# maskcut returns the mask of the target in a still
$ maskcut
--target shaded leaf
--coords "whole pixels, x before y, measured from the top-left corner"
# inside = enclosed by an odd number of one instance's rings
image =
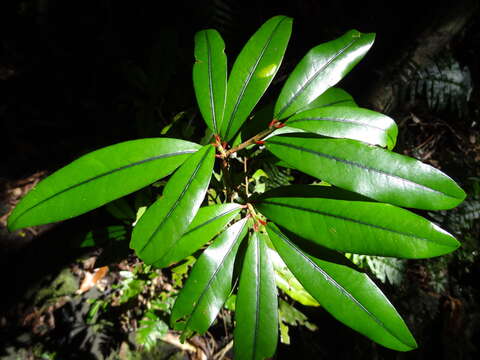
[[[139,327],[135,334],[136,343],[144,347],[148,352],[154,348],[158,341],[162,339],[168,332],[168,325],[163,321],[158,318],[152,311],[148,311],[145,316],[141,321],[140,319]]]
[[[221,36],[216,30],[209,29],[198,32],[195,36],[195,63],[193,67],[193,80],[195,92],[198,104],[203,117],[208,127],[212,130],[214,134],[218,134],[222,122],[225,104],[227,81],[227,59],[224,51],[225,45]]]
[[[251,37],[238,56],[234,64],[228,80],[226,107],[220,135],[227,141],[231,140],[245,121],[268,87],[280,66],[291,34],[292,19],[284,16],[275,16],[262,25],[258,31]]]
[[[291,326],[304,326],[311,331],[315,331],[318,329],[316,325],[312,323],[308,322],[308,317],[293,306],[289,304],[284,300],[280,299],[279,304],[279,311],[280,317],[280,321]]]
[[[85,235],[82,241],[79,245],[79,247],[88,247],[101,246],[105,244],[110,240],[118,241],[125,240],[127,237],[128,229],[123,225],[114,225],[110,226],[104,227],[90,231]]]
[[[235,310],[236,327],[234,333],[234,351],[236,359],[261,359],[268,358],[274,355],[278,339],[278,305],[274,271],[270,260],[265,241],[259,239],[258,233],[254,232],[251,236],[244,260],[239,285]]]
[[[309,136],[290,136],[278,136],[268,139],[266,143],[267,149],[278,157],[301,171],[344,189],[360,193],[373,199],[407,207],[435,210],[453,208],[465,199],[465,192],[449,177],[440,171],[415,159],[391,152],[387,150],[346,139],[332,139]]]
[[[184,287],[178,296],[171,313],[171,327],[186,332],[193,331],[204,333],[212,323],[231,292],[233,271],[235,257],[241,242],[247,231],[247,219],[243,219],[230,227],[221,234],[198,259]]]
[[[205,196],[209,184],[213,169],[215,150],[212,145],[207,145],[190,157],[170,179],[165,187],[162,197],[150,206],[134,227],[130,246],[135,250],[137,255],[147,264],[152,264],[162,258],[164,254],[170,250],[171,246],[179,240],[193,219]]]
[[[106,147],[83,156],[57,171],[39,183],[17,206],[8,219],[8,226],[11,231],[24,227],[44,224],[71,218],[89,211],[150,184],[159,179],[168,175],[172,172],[187,159],[189,155],[200,148],[197,144],[181,140],[164,138],[153,138],[129,141]]]
[[[311,257],[301,251],[287,238],[283,235],[275,225],[268,223],[267,230],[270,238],[275,247],[287,265],[307,291],[331,314],[338,320],[383,346],[400,351],[407,351],[416,348],[417,344],[401,317],[376,285],[364,274],[342,265],[332,263]]]
[[[375,34],[363,34],[355,30],[351,30],[342,36],[332,41],[317,46],[310,50],[295,68],[288,78],[276,102],[274,115],[276,119],[284,119],[301,110],[319,96],[326,90],[338,82],[360,61],[372,45],[375,37]]]

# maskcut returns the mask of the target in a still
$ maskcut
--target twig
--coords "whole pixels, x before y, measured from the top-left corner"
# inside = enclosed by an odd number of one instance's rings
[[[227,352],[233,347],[233,340],[231,340],[227,345],[218,351],[213,357],[214,360],[221,360],[225,357]]]
[[[260,141],[267,136],[277,129],[277,127],[271,127],[259,133],[246,141],[231,149],[225,152],[225,157],[229,157],[232,154]]]

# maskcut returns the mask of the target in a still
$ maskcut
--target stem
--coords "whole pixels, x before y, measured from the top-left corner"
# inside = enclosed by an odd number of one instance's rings
[[[227,151],[223,154],[222,155],[226,157],[228,157],[232,154],[245,148],[261,140],[270,134],[278,128],[275,127],[271,127],[261,132],[249,139],[235,147]]]
[[[226,196],[228,200],[228,201],[232,201],[232,198],[233,184],[230,176],[229,165],[226,158],[222,159],[221,167],[223,175],[222,177],[224,182],[226,192]]]
[[[248,188],[249,182],[247,173],[248,169],[247,164],[247,157],[245,157],[244,160],[244,164],[245,182],[245,193],[247,198],[247,200],[250,196]]]

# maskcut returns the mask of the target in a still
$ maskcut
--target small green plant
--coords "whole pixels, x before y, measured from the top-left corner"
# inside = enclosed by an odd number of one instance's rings
[[[85,155],[45,179],[20,202],[9,218],[9,230],[67,219],[84,213],[171,175],[160,197],[147,209],[134,225],[130,246],[145,263],[158,267],[168,267],[206,247],[196,261],[172,309],[170,326],[183,332],[183,338],[207,331],[229,296],[236,292],[234,346],[236,359],[259,359],[274,356],[279,332],[277,283],[287,289],[294,285],[300,288],[299,298],[314,305],[318,303],[338,320],[383,346],[400,351],[415,349],[417,344],[401,317],[376,285],[350,262],[343,253],[402,258],[428,258],[452,252],[460,245],[455,238],[434,224],[401,207],[434,210],[454,208],[464,199],[465,193],[452,179],[429,165],[391,151],[396,142],[397,126],[389,117],[357,106],[345,91],[333,87],[362,59],[374,42],[374,34],[365,34],[352,30],[337,39],[312,48],[288,77],[266,121],[260,110],[251,118],[252,112],[279,69],[291,34],[292,18],[277,16],[267,21],[249,40],[237,58],[227,80],[227,61],[221,36],[213,29],[196,33],[193,82],[200,110],[214,138],[214,144],[201,145],[174,138],[150,138],[123,142]],[[306,174],[319,180],[312,185],[273,186],[261,181],[269,176],[263,164],[287,170],[284,174]]]

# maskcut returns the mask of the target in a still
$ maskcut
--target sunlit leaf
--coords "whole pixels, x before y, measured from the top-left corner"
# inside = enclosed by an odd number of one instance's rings
[[[400,351],[407,351],[416,348],[417,344],[401,317],[388,300],[373,282],[369,279],[367,275],[354,270],[346,266],[314,258],[304,253],[298,248],[274,225],[269,222],[267,229],[270,238],[276,249],[287,265],[309,293],[331,314],[338,320],[382,345],[389,348]]]
[[[178,241],[184,233],[193,219],[205,196],[212,173],[215,151],[213,146],[207,145],[188,159],[170,179],[164,189],[163,196],[152,205],[139,220],[134,228],[132,235],[131,246],[145,263],[153,264],[162,258],[164,254],[170,250],[172,245]]]
[[[280,120],[288,117],[304,108],[330,87],[334,85],[344,77],[363,57],[372,45],[375,37],[375,34],[363,34],[355,30],[351,30],[342,36],[332,41],[317,46],[310,50],[295,68],[288,78],[279,96],[275,106],[274,117]]]
[[[189,156],[201,147],[196,144],[178,139],[158,138],[129,141],[106,147],[83,156],[57,171],[39,183],[33,190],[28,193],[16,207],[8,219],[8,226],[11,231],[24,227],[43,224],[71,218],[89,211],[150,184],[159,179],[168,175],[186,160]]]
[[[245,237],[247,230],[247,219],[243,219],[225,230],[201,256],[195,264],[189,277],[184,287],[178,296],[171,314],[171,326],[177,330],[192,331],[204,333],[212,323],[231,292],[234,261],[241,241]]]
[[[195,63],[193,67],[193,80],[196,97],[200,110],[205,121],[214,134],[218,134],[223,118],[226,97],[227,77],[227,60],[224,51],[225,45],[219,33],[215,30],[208,29],[198,32],[195,36]]]
[[[251,235],[242,268],[235,309],[236,327],[234,333],[234,350],[236,359],[261,359],[268,358],[274,355],[278,339],[278,305],[274,271],[270,260],[265,241],[259,239],[258,233],[255,232]]]
[[[164,267],[181,260],[198,250],[222,230],[242,209],[241,205],[232,203],[216,205],[200,208],[192,222],[183,235],[178,241],[172,242],[169,248],[159,254],[158,259],[152,263],[159,267]]]
[[[452,236],[431,222],[407,210],[390,205],[376,202],[343,200],[331,198],[279,197],[270,197],[266,194],[255,206],[269,219],[281,226],[302,237],[325,247],[343,252],[384,256],[393,256],[407,258],[426,258],[440,255],[454,251],[459,245],[458,241]],[[322,192],[327,196],[331,193],[335,195],[335,190],[325,186]]]
[[[449,177],[440,171],[415,159],[380,148],[364,144],[360,142],[347,139],[333,139],[308,136],[283,135],[267,139],[266,146],[273,154],[301,171],[344,189],[360,193],[373,199],[401,206],[423,209],[447,209],[458,205],[465,197],[465,192]]]
[[[221,130],[221,136],[227,141],[231,140],[245,121],[268,87],[280,67],[291,33],[292,19],[284,16],[275,16],[262,25],[250,39],[237,57],[228,80],[227,93],[228,93],[225,110],[224,119]]]
[[[290,118],[286,122],[287,126],[304,130],[315,134],[338,138],[345,138],[363,141],[370,144],[383,146],[392,149],[395,145],[398,132],[397,126],[393,120],[387,116],[373,111],[356,107],[331,106],[329,107],[320,107],[300,112]]]

